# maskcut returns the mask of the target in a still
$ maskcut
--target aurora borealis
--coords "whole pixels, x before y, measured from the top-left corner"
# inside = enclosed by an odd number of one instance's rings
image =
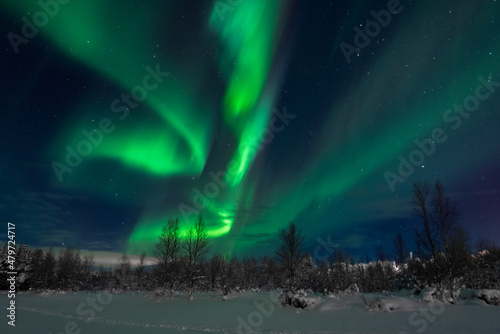
[[[500,244],[500,113],[500,43],[498,39],[500,4],[493,0],[479,2],[387,1],[308,1],[228,0],[202,1],[3,1],[2,6],[2,133],[0,213],[4,221],[17,222],[18,239],[35,246],[52,247],[67,245],[80,249],[138,253],[151,250],[167,218],[178,216],[185,229],[200,212],[208,222],[211,251],[234,256],[272,254],[278,230],[294,220],[306,235],[310,252],[321,240],[328,240],[356,255],[372,252],[380,242],[390,253],[392,237],[400,230],[409,239],[416,221],[410,216],[411,185],[415,181],[440,179],[460,206],[461,220],[473,239],[488,238]],[[385,175],[398,173],[400,158],[415,160],[416,141],[435,144],[433,153],[424,155],[403,180],[389,185]],[[347,59],[341,45],[355,46],[360,37],[366,43]],[[456,108],[458,103],[467,108],[478,87],[482,97],[471,111]],[[439,127],[447,137],[441,142],[431,134]],[[28,21],[38,32],[26,37]],[[398,12],[384,17],[386,9],[396,8]]]

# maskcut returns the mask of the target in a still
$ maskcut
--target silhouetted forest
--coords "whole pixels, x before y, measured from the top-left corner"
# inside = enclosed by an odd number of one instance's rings
[[[6,243],[0,253],[0,290],[8,289],[7,274],[10,270],[8,265],[15,264],[17,290],[55,290],[76,291],[83,290],[140,291],[147,290],[171,296],[177,291],[186,291],[191,299],[193,291],[219,291],[223,295],[244,290],[268,290],[281,289],[284,303],[296,306],[303,307],[296,297],[301,291],[327,294],[394,291],[405,289],[417,294],[427,287],[435,287],[438,294],[451,303],[456,299],[461,289],[500,289],[500,248],[488,240],[479,241],[473,251],[470,246],[468,235],[458,222],[458,210],[448,197],[442,184],[438,182],[432,188],[426,182],[414,184],[413,214],[419,221],[411,243],[415,253],[411,256],[409,250],[409,243],[399,233],[394,236],[393,244],[377,248],[377,260],[354,262],[353,257],[338,247],[329,258],[316,259],[304,250],[305,239],[303,234],[293,222],[277,233],[278,246],[274,254],[257,258],[228,258],[216,253],[208,257],[209,241],[203,216],[199,216],[185,235],[181,236],[178,219],[171,219],[163,226],[154,254],[154,265],[145,265],[146,253],[142,254],[139,265],[133,267],[128,256],[124,254],[112,270],[97,268],[92,255],[81,256],[79,252],[69,247],[59,253],[23,246],[12,249]],[[15,263],[9,262],[9,255],[15,256]]]

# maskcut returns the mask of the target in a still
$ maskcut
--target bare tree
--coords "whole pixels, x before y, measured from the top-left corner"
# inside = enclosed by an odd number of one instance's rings
[[[417,248],[420,254],[418,255],[426,259],[431,258],[435,259],[436,257],[437,251],[435,243],[435,236],[432,228],[430,214],[427,207],[429,199],[430,187],[427,182],[415,182],[413,185],[413,197],[412,201],[413,207],[413,215],[421,220],[423,231],[417,230],[415,231]]]
[[[210,287],[212,291],[216,290],[217,288],[221,287],[223,272],[225,265],[225,261],[222,255],[218,254],[214,254],[209,262],[208,267],[208,271],[210,278]],[[227,293],[226,289],[225,291],[224,289],[225,294]]]
[[[206,230],[206,226],[201,213],[196,219],[194,226],[189,228],[186,233],[186,236],[182,245],[186,256],[186,276],[188,287],[188,296],[189,300],[193,299],[192,295],[195,282],[200,278],[196,275],[200,272],[200,265],[203,257],[208,250],[208,234]]]
[[[331,285],[330,277],[330,273],[328,261],[327,259],[323,259],[323,260],[320,266],[318,279],[319,291],[326,295],[330,289]]]
[[[344,290],[349,286],[348,277],[348,257],[347,253],[340,248],[336,248],[333,253],[333,259],[331,263],[331,274],[330,272],[331,280],[331,288],[335,290],[340,291]]]
[[[82,272],[87,275],[91,275],[90,274],[95,264],[94,257],[92,253],[88,254],[83,257],[82,266]]]
[[[137,281],[137,288],[141,289],[144,287],[145,267],[145,260],[146,254],[144,251],[140,256],[138,265],[135,269],[134,273]]]
[[[456,204],[452,202],[445,192],[445,188],[438,180],[435,185],[435,190],[432,201],[433,212],[432,213],[432,221],[438,233],[440,243],[444,253],[445,276],[443,280],[443,285],[452,293],[451,298],[456,299],[455,293],[462,284],[463,275],[465,274],[468,260],[469,248],[469,237],[466,231],[458,223],[457,219],[459,214]]]
[[[56,287],[58,280],[56,274],[57,259],[56,258],[54,252],[51,247],[48,252],[46,252],[44,257],[42,261],[42,281],[44,282],[43,287],[46,288],[52,288]]]
[[[116,270],[119,274],[119,275],[124,276],[130,275],[131,271],[131,263],[129,258],[124,252],[121,257],[118,263]]]
[[[449,240],[454,231],[457,226],[458,211],[455,204],[451,202],[449,198],[445,193],[445,189],[441,182],[437,181],[435,185],[435,191],[432,200],[433,211],[431,217],[434,224],[439,234],[440,240],[444,248],[444,252],[448,261],[449,247]]]
[[[174,290],[180,283],[180,262],[181,244],[178,218],[173,219],[169,219],[166,225],[162,227],[162,231],[158,239],[155,250],[156,262],[155,273],[161,284],[169,290],[170,298],[172,298]]]
[[[304,256],[303,248],[305,241],[304,235],[299,231],[294,223],[290,222],[287,229],[282,229],[279,236],[281,243],[277,250],[275,252],[280,262],[286,273],[288,286],[289,291],[294,291],[295,287],[296,273],[298,267]]]
[[[387,260],[387,256],[385,252],[384,248],[382,244],[378,244],[376,247],[376,251],[377,259],[378,261],[382,261],[382,262]]]
[[[423,253],[428,255],[427,260],[431,257],[432,261],[428,265],[429,281],[436,284],[441,293],[446,289],[451,292],[451,298],[455,299],[455,293],[460,285],[462,284],[461,279],[466,269],[469,250],[467,233],[458,223],[458,210],[456,204],[452,202],[446,192],[444,187],[439,180],[435,184],[431,200],[428,200],[430,188],[426,182],[414,184],[414,208],[413,213],[423,222],[423,232],[417,231],[416,236],[416,240],[417,248]]]
[[[93,288],[91,285],[92,277],[92,271],[95,264],[94,257],[92,253],[87,255],[83,256],[82,267],[83,283],[86,288],[92,287]]]
[[[42,267],[42,263],[44,256],[43,250],[39,248],[35,248],[32,252],[31,259],[28,272],[29,272],[30,276],[26,283],[29,285],[30,289],[32,288],[36,289],[42,285],[42,279],[41,275]]]
[[[117,287],[126,290],[130,289],[131,262],[128,256],[124,253],[118,262],[117,266],[115,270],[116,278],[116,283]]]
[[[449,240],[449,254],[448,252],[450,289],[452,291],[458,291],[464,282],[464,278],[470,266],[471,256],[470,237],[467,231],[459,224],[455,229]]]
[[[81,261],[80,257],[79,252],[70,247],[68,247],[59,254],[57,261],[57,278],[59,282],[59,286],[63,289],[67,289],[76,290],[78,285],[77,279],[80,273],[81,267]]]
[[[396,263],[399,265],[403,264],[406,260],[408,258],[409,254],[407,247],[401,232],[398,232],[394,238],[393,241],[393,255],[394,253]]]
[[[257,283],[258,265],[256,259],[252,257],[244,259],[243,258],[242,264],[244,283],[244,288],[255,288],[257,287]]]

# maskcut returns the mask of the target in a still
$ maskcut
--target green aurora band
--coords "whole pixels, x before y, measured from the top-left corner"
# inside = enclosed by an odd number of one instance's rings
[[[206,28],[209,34],[215,33],[220,43],[218,64],[228,80],[221,105],[215,106],[204,103],[199,87],[204,77],[194,84],[189,73],[172,73],[140,103],[154,113],[155,124],[134,117],[135,110],[130,110],[129,119],[121,121],[106,107],[96,110],[82,104],[75,107],[61,135],[47,151],[48,159],[64,160],[66,144],[74,148],[82,138],[81,130],[93,127],[89,119],[113,118],[116,128],[86,159],[90,160],[66,176],[70,185],[76,188],[87,188],[85,170],[92,161],[112,160],[159,180],[192,176],[208,183],[207,164],[217,126],[217,110],[222,109],[224,127],[230,130],[236,145],[227,161],[220,161],[218,167],[228,173],[228,186],[213,198],[206,198],[202,205],[211,238],[229,237],[227,252],[254,246],[251,241],[237,240],[239,234],[255,235],[275,232],[286,223],[310,212],[314,217],[314,207],[341,196],[369,177],[376,179],[385,186],[381,169],[399,155],[411,152],[415,139],[428,137],[433,128],[442,126],[444,111],[467,96],[478,75],[497,73],[500,67],[495,57],[486,56],[479,62],[464,65],[465,70],[454,80],[455,84],[446,86],[449,79],[441,75],[449,67],[450,76],[456,74],[450,66],[460,61],[461,53],[468,48],[465,29],[482,29],[463,25],[464,31],[456,32],[455,48],[442,50],[441,58],[432,63],[427,62],[435,51],[429,45],[440,48],[444,35],[435,33],[440,27],[421,32],[421,19],[427,12],[427,2],[412,5],[412,10],[401,14],[406,16],[403,24],[374,58],[371,72],[361,80],[348,81],[346,96],[332,102],[330,116],[324,123],[325,134],[315,142],[310,162],[290,175],[281,177],[252,172],[252,166],[258,158],[258,148],[269,122],[279,88],[280,73],[272,77],[272,65],[276,58],[280,25],[285,9],[282,1],[253,0],[243,2],[221,20],[215,11],[209,17]],[[142,82],[147,66],[173,72],[176,64],[152,58],[158,33],[150,29],[142,29],[144,14],[149,18],[148,27],[159,26],[168,19],[156,12],[153,4],[146,4],[141,9],[120,7],[116,16],[117,6],[114,2],[91,0],[62,5],[59,13],[40,31],[68,57],[85,65],[104,78],[108,78],[127,93]],[[177,202],[163,210],[145,209],[128,240],[128,252],[139,253],[153,245],[168,218],[182,215]],[[394,87],[395,65],[405,58],[411,65],[403,75],[409,77],[405,85]],[[7,5],[19,15],[39,10],[34,2],[8,0]],[[440,93],[417,100],[407,101],[413,92],[429,89],[429,82],[445,86]],[[274,208],[257,216],[267,224],[250,224],[256,216],[242,214],[251,208],[264,205]],[[190,207],[195,197],[191,188],[179,190],[180,195]],[[422,45],[418,52],[404,47],[410,35],[415,46]],[[375,122],[385,125],[375,129],[370,125]],[[182,235],[189,225],[183,221]],[[436,66],[443,71],[427,71]],[[233,171],[227,170],[228,162],[232,163]],[[488,12],[488,5],[481,9]],[[99,193],[98,187],[91,191]]]
[[[60,7],[59,11],[40,31],[69,57],[74,59],[93,69],[104,78],[110,78],[121,87],[128,95],[135,86],[141,85],[146,74],[146,65],[154,69],[158,64],[162,71],[167,71],[173,67],[169,64],[159,64],[150,54],[156,44],[154,32],[136,28],[143,25],[143,15],[150,17],[149,27],[161,23],[159,14],[154,15],[154,4],[145,5],[141,8],[117,8],[117,3],[92,0],[83,2],[74,2]],[[153,90],[148,91],[146,99],[139,103],[147,105],[163,119],[163,126],[155,128],[146,136],[130,133],[122,134],[114,133],[104,140],[102,145],[95,147],[89,159],[105,158],[116,159],[131,167],[136,167],[159,176],[199,173],[203,170],[210,145],[212,116],[214,112],[194,112],[202,108],[194,103],[197,92],[190,91],[188,83],[176,82],[167,78]],[[90,126],[82,122],[73,130],[75,134],[71,139],[61,139],[61,146],[69,145],[73,147],[82,139],[81,130]],[[8,1],[10,6],[16,9],[20,14],[40,10],[35,3]],[[100,119],[115,116],[109,110],[102,110]],[[118,9],[124,15],[115,15]],[[131,115],[135,111],[130,109]],[[124,126],[117,123],[117,127]],[[63,155],[60,160],[65,160]]]
[[[315,145],[314,155],[306,168],[283,180],[277,180],[275,175],[262,181],[262,187],[271,192],[267,200],[275,208],[260,218],[264,221],[286,223],[308,213],[304,220],[314,220],[314,207],[327,204],[331,198],[335,202],[344,194],[368,178],[375,178],[377,187],[385,187],[391,193],[383,176],[383,166],[396,161],[398,154],[407,155],[416,148],[414,140],[428,138],[435,127],[446,127],[442,114],[455,103],[463,101],[477,84],[477,77],[499,72],[500,67],[495,57],[488,56],[486,42],[482,60],[474,64],[463,64],[471,68],[457,75],[452,66],[461,60],[462,48],[466,47],[466,30],[472,28],[463,26],[462,31],[456,33],[457,39],[456,43],[457,49],[443,51],[442,58],[434,64],[427,63],[436,49],[441,49],[443,36],[432,32],[446,29],[446,21],[426,33],[412,34],[420,24],[422,13],[426,12],[426,3],[418,3],[412,11],[401,30],[408,32],[395,35],[372,62],[370,74],[361,81],[351,83],[346,98],[332,103],[330,119],[326,120],[323,129],[330,129]],[[439,94],[409,104],[407,100],[415,90],[422,91],[429,89],[429,82],[446,85],[448,78],[442,78],[442,71],[429,72],[428,67],[449,68],[450,77],[454,77],[453,84]],[[408,77],[406,85],[397,87],[398,94],[393,94],[395,72],[400,70],[390,65],[399,63],[402,58],[414,65],[403,74]],[[243,224],[243,232],[251,235],[276,233],[278,228],[273,224]],[[419,50],[417,55],[413,49],[404,48],[409,35]],[[377,106],[392,106],[382,114]],[[241,241],[240,248],[252,247],[251,242],[246,243]],[[328,231],[332,226],[324,225],[323,230]],[[381,125],[374,130],[373,121]],[[475,27],[477,35],[482,27]],[[446,134],[453,136],[452,129]],[[403,115],[399,112],[406,109]],[[343,101],[351,101],[348,105]]]
[[[263,1],[243,2],[241,8],[223,22],[212,14],[209,25],[220,37],[224,51],[220,60],[221,66],[231,78],[225,95],[223,109],[227,126],[233,129],[238,143],[232,161],[238,165],[230,182],[231,198],[242,191],[238,187],[251,165],[260,144],[260,138],[266,128],[272,108],[274,97],[261,98],[274,53],[274,41],[277,30],[280,6]],[[189,175],[201,175],[205,166],[212,136],[213,112],[208,112],[195,104],[194,92],[189,94],[189,85],[166,79],[141,102],[156,113],[164,121],[153,126],[149,125],[147,131],[138,131],[138,124],[116,123],[112,134],[105,137],[102,144],[94,147],[89,159],[114,159],[122,162],[125,166],[161,177],[171,177],[182,174]],[[151,60],[144,57],[142,50],[150,50],[155,43],[154,33],[136,29],[140,24],[141,15],[128,9],[121,9],[123,15],[112,15],[117,10],[114,3],[94,1],[78,2],[62,6],[57,14],[41,32],[68,56],[90,67],[102,76],[110,78],[128,92],[140,83],[146,72],[143,64]],[[59,154],[59,161],[64,161],[66,152],[61,152],[59,147],[75,147],[83,139],[81,131],[93,125],[89,121],[102,115],[110,115],[109,110],[87,111],[79,105],[73,119],[48,154]],[[208,231],[211,237],[220,236],[229,232],[233,222],[222,209],[226,204],[212,201],[204,204],[204,209],[218,216],[219,224]],[[130,238],[131,245],[136,240],[143,240],[139,236],[148,235],[154,240],[162,228],[145,215]],[[64,175],[75,186],[86,187],[83,166],[74,173]],[[19,14],[38,10],[29,4],[10,1]],[[155,10],[146,6],[143,11],[150,14]],[[235,68],[227,68],[226,64],[235,62]],[[125,34],[133,43],[122,38]],[[167,64],[161,68],[173,68]],[[150,25],[155,27],[154,20]],[[237,195],[236,203],[241,196]],[[123,57],[114,55],[128,55]]]
[[[242,1],[235,10],[226,14],[222,21],[215,7],[210,18],[210,26],[221,36],[223,52],[219,60],[222,70],[226,72],[229,77],[229,82],[224,98],[224,114],[227,125],[233,129],[239,142],[233,159],[238,165],[237,172],[230,182],[233,187],[238,186],[250,167],[256,154],[255,147],[260,146],[260,139],[267,126],[274,101],[274,95],[259,105],[273,59],[280,14],[282,10],[281,1],[271,1],[259,0],[255,1]],[[230,64],[235,64],[231,68]]]

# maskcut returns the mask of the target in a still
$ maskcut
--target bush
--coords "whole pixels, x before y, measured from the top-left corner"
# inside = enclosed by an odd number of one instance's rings
[[[313,304],[314,302],[313,300],[307,297],[307,293],[302,289],[301,289],[296,292],[294,292],[290,290],[283,290],[280,294],[280,300],[283,306],[292,306],[292,307],[304,309],[305,308],[309,305]]]

